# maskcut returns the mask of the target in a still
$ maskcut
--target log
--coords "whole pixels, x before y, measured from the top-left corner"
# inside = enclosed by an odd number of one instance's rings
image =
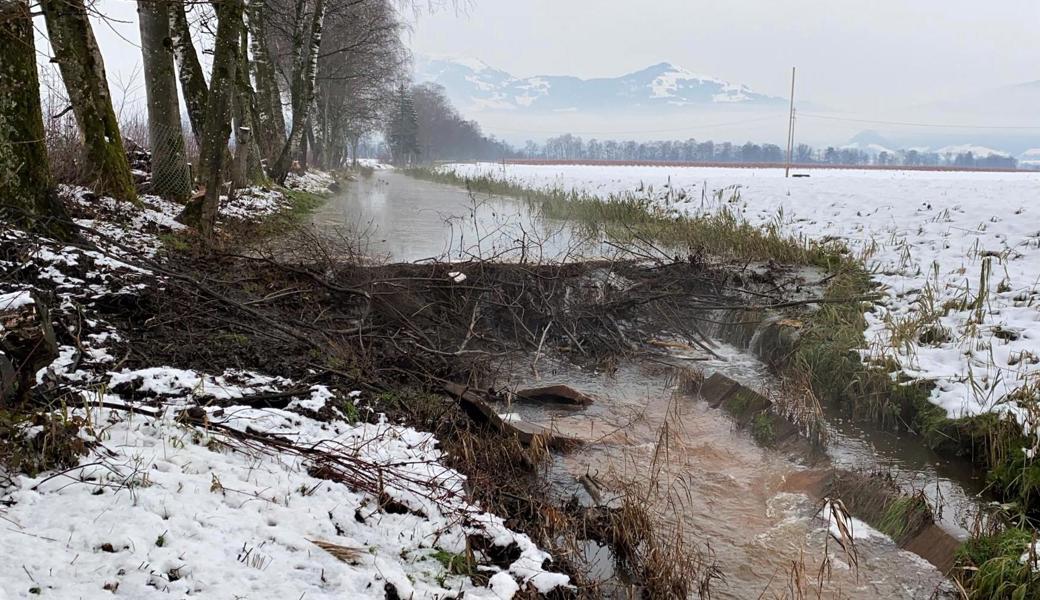
[[[487,393],[462,385],[449,382],[442,384],[442,388],[458,401],[463,410],[473,421],[486,425],[504,434],[514,436],[525,446],[541,446],[560,451],[568,451],[584,444],[581,440],[555,434],[549,429],[536,424],[520,421],[504,421],[487,401]]]
[[[566,385],[552,385],[543,387],[526,389],[517,391],[515,396],[519,399],[533,402],[561,404],[575,406],[588,406],[593,403],[593,399],[589,396]]]

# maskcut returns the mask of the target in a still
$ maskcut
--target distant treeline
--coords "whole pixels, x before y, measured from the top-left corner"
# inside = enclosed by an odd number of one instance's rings
[[[688,140],[634,141],[587,139],[570,134],[549,138],[543,145],[530,140],[520,149],[492,136],[485,136],[476,121],[465,119],[449,101],[442,86],[427,83],[399,89],[394,108],[385,133],[386,145],[363,144],[361,152],[403,164],[458,160],[497,160],[513,158],[570,161],[624,161],[714,163],[782,163],[786,161],[786,150],[775,144],[743,143]],[[1018,161],[1012,157],[993,154],[978,157],[971,152],[956,153],[915,150],[880,150],[871,152],[855,147],[833,147],[818,148],[799,143],[793,150],[792,161],[798,164],[809,164],[987,168],[1018,168]]]
[[[401,165],[451,160],[496,160],[519,157],[517,153],[511,146],[491,136],[484,136],[477,121],[465,119],[450,102],[442,86],[430,83],[424,83],[407,88],[403,86],[399,88],[385,136],[389,158],[393,163]]]
[[[515,154],[520,158],[555,160],[654,161],[723,163],[781,163],[786,161],[786,151],[778,145],[748,142],[741,145],[728,142],[700,141],[693,139],[681,141],[652,141],[646,142],[588,139],[568,134],[548,139],[543,145],[528,141],[524,147]],[[793,151],[792,162],[802,164],[868,165],[891,166],[947,166],[977,168],[1017,168],[1018,162],[1013,157],[996,155],[976,156],[971,151],[957,154],[910,150],[869,152],[856,148],[837,148],[832,146],[821,149],[799,143]]]

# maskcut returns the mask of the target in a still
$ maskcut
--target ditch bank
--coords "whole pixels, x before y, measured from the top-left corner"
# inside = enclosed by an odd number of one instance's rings
[[[616,194],[605,200],[580,191],[556,189],[534,190],[489,176],[465,179],[452,172],[426,170],[414,173],[417,177],[464,187],[474,193],[504,194],[522,199],[552,219],[573,219],[591,231],[611,239],[654,239],[665,248],[680,248],[692,254],[719,257],[743,264],[752,261],[774,261],[823,269],[821,301],[808,311],[785,306],[771,318],[799,324],[790,328],[797,338],[764,356],[782,380],[810,389],[832,421],[859,422],[868,426],[858,432],[873,437],[910,434],[921,449],[938,454],[938,469],[954,463],[953,472],[967,474],[972,492],[985,488],[987,494],[1003,502],[996,510],[988,510],[973,524],[960,527],[979,537],[962,554],[963,564],[953,573],[973,595],[977,587],[979,597],[1010,597],[1010,593],[1040,589],[1040,579],[1020,557],[1029,556],[1037,511],[1037,464],[1030,454],[1035,441],[1011,418],[998,413],[954,419],[929,401],[932,390],[928,382],[900,380],[896,364],[872,365],[861,360],[859,350],[864,347],[865,311],[869,310],[874,287],[869,274],[837,241],[794,240],[781,236],[775,227],[755,228],[727,210],[724,197],[714,199],[721,208],[719,214],[689,217],[662,214],[649,198]],[[735,314],[724,325],[743,347],[763,320],[762,314]],[[1008,398],[1009,403],[1028,409],[1036,397]],[[990,584],[1007,576],[1009,584],[999,589]],[[896,442],[911,454],[922,454],[921,450]],[[990,582],[978,587],[973,581]]]

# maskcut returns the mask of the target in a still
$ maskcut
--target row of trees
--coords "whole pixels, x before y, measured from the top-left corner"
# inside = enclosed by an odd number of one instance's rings
[[[495,160],[517,156],[516,152],[507,144],[490,136],[484,136],[477,122],[463,118],[447,97],[444,87],[430,82],[408,88],[402,85],[398,89],[393,104],[394,108],[387,125],[386,139],[393,162],[401,165],[442,160]]]
[[[325,167],[339,166],[356,154],[360,140],[383,127],[385,112],[408,62],[401,40],[402,25],[395,0],[216,0],[211,3],[188,3],[184,0],[137,0],[154,193],[187,205],[181,219],[194,225],[207,237],[213,231],[218,199],[226,184],[238,187],[272,181],[283,183],[293,166],[313,162]],[[26,0],[0,0],[0,125],[0,199],[9,218],[32,224],[61,214],[47,161],[34,38],[34,17],[42,14],[51,48],[81,137],[87,183],[98,192],[127,202],[138,200],[103,62],[89,17],[100,16],[83,0],[38,0],[38,15]],[[188,135],[195,140],[199,156],[188,157]],[[182,101],[190,132],[182,128]],[[196,185],[206,193],[192,195]]]
[[[543,145],[530,141],[515,155],[524,158],[554,160],[597,160],[735,163],[782,163],[787,159],[785,150],[774,144],[758,144],[750,142],[740,145],[727,142],[699,141],[692,139],[681,141],[653,141],[645,142],[590,139],[586,141],[578,136],[567,134],[548,139]],[[792,161],[802,164],[925,166],[983,167],[990,168],[1017,168],[1017,162],[1014,158],[994,154],[976,157],[972,152],[956,153],[927,152],[916,150],[868,152],[858,148],[843,148],[829,147],[817,149],[805,144],[798,144],[793,151]]]

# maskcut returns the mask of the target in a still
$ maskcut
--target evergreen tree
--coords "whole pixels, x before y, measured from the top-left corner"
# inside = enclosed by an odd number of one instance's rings
[[[398,88],[395,110],[391,119],[388,137],[393,160],[395,164],[406,165],[413,163],[420,152],[417,139],[418,129],[418,120],[411,93],[403,83]]]

